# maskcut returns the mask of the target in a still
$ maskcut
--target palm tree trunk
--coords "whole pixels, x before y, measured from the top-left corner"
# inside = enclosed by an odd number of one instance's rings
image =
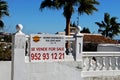
[[[66,35],[69,36],[70,36],[70,17],[68,18],[66,18]],[[67,41],[66,44],[66,54],[68,55],[69,54],[70,42],[71,41]]]
[[[69,37],[70,33],[70,18],[67,18],[66,21],[66,35],[68,35]]]

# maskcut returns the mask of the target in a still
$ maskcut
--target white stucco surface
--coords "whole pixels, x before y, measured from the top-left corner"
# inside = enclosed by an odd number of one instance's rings
[[[105,52],[103,51],[109,52],[110,51],[115,52],[119,52],[120,50],[120,44],[99,44],[97,48],[97,51],[101,51]]]
[[[71,61],[72,62],[57,62],[51,63],[53,62],[49,63],[26,63],[26,69],[28,72],[27,76],[26,76],[28,80],[120,80],[120,76],[116,76],[112,77],[108,76],[104,77],[98,76],[100,77],[91,77],[81,78],[81,67],[80,69],[81,64],[79,62],[75,62]],[[0,61],[0,80],[11,80],[11,61]]]
[[[0,80],[11,80],[11,61],[0,61]]]
[[[80,66],[81,68],[80,62],[49,62],[47,63],[28,63],[27,66],[27,70],[29,74],[28,75],[27,74],[28,78],[27,80],[82,80],[81,75],[81,70]]]
[[[48,62],[32,63],[26,63],[25,62],[26,66],[24,70],[26,69],[26,76],[25,76],[27,80],[82,80],[81,75],[81,63],[79,62],[71,61],[69,62]],[[0,80],[11,80],[11,61],[0,61]],[[18,77],[19,79],[19,76]]]

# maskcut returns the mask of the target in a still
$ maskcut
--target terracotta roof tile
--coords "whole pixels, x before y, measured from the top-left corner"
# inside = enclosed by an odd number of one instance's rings
[[[101,35],[97,35],[89,34],[84,34],[84,38],[83,39],[84,43],[98,43],[96,44],[105,43],[110,43],[114,44],[119,43],[115,40],[113,40],[109,38],[107,38]]]

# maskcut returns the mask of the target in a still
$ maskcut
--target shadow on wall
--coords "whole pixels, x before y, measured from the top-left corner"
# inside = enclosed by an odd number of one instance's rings
[[[92,43],[84,43],[83,46],[83,51],[97,51],[97,48],[98,44]]]

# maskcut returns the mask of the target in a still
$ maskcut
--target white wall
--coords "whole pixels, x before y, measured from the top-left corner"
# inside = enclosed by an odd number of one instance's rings
[[[111,52],[109,51],[119,52],[120,50],[120,44],[99,44],[97,48],[97,51],[104,51]]]
[[[73,61],[71,62],[48,62],[44,63],[46,62],[36,63],[29,63],[27,64],[27,68],[26,68],[28,72],[27,79],[28,80],[82,80],[81,75],[81,64],[82,63]]]
[[[26,76],[27,80],[82,80],[81,75],[81,64],[80,62],[70,61],[68,62],[43,62],[37,63],[39,62],[35,63],[25,63],[26,65],[25,69],[26,69],[27,74]],[[11,61],[0,61],[0,80],[11,80]]]
[[[112,77],[96,77],[86,78],[82,79],[81,76],[81,69],[78,67],[81,66],[79,62],[75,62],[71,61],[72,62],[62,62],[46,63],[26,63],[27,72],[28,71],[30,72],[27,77],[28,79],[29,80],[95,80],[93,79],[98,80],[120,80],[120,76]],[[11,61],[0,61],[0,80],[11,80]]]
[[[11,80],[11,61],[0,61],[0,80]]]

